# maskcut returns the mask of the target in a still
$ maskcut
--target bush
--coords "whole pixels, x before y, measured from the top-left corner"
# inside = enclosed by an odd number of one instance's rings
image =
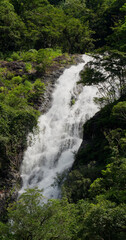
[[[22,59],[22,60],[26,62],[29,61],[35,62],[36,61],[37,53],[38,53],[37,50],[33,49],[30,49],[29,51],[21,53]]]
[[[25,63],[25,68],[26,72],[30,72],[32,70],[32,66],[31,63]]]
[[[20,60],[20,56],[17,52],[13,52],[13,55],[12,53],[11,58],[15,61]]]
[[[12,78],[11,82],[14,84],[15,84],[19,85],[22,81],[22,77],[18,76],[16,76]]]
[[[37,79],[33,85],[32,87],[32,91],[29,92],[29,94],[28,101],[31,102],[36,103],[42,95],[44,92],[45,88],[45,84],[40,81],[42,80],[38,79]]]

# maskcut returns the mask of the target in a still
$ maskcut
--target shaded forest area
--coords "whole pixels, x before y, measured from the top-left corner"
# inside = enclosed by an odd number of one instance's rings
[[[123,0],[118,1],[112,0],[69,0],[63,1],[31,0],[1,0],[0,3],[0,43],[0,49],[1,55],[11,51],[35,49],[60,47],[64,53],[64,51],[74,53],[89,51],[96,47],[101,47],[107,44],[108,46],[115,47],[121,50],[125,50],[125,1]]]
[[[33,130],[37,125],[37,120],[40,113],[38,110],[39,100],[44,101],[43,96],[45,89],[45,85],[43,81],[43,75],[54,62],[57,57],[61,57],[63,64],[70,60],[68,54],[89,52],[94,57],[95,61],[88,63],[85,68],[81,73],[81,84],[86,85],[97,84],[100,95],[95,100],[101,110],[91,119],[84,124],[84,131],[83,142],[78,152],[75,156],[75,162],[67,177],[59,176],[57,180],[57,184],[62,185],[62,200],[49,200],[46,204],[40,190],[34,189],[28,190],[13,204],[6,203],[4,207],[7,207],[6,212],[0,216],[0,239],[3,240],[38,240],[42,239],[47,240],[52,240],[56,239],[63,240],[125,240],[126,232],[126,119],[126,5],[125,0],[49,0],[0,0],[0,113],[0,190],[4,191],[4,179],[11,167],[14,171],[19,169],[18,163],[19,155],[26,148],[26,139],[28,132]]]

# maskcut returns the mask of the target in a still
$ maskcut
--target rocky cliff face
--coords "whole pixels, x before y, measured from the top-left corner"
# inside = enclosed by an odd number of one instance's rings
[[[63,64],[58,62],[62,62],[63,58],[62,56],[56,58],[54,61],[58,63],[54,65],[48,68],[46,73],[44,74],[43,79],[44,84],[45,82],[46,90],[42,99],[40,99],[39,108],[40,112],[45,113],[50,108],[52,99],[52,93],[54,89],[56,81],[62,74],[65,69],[70,67],[73,64],[77,64],[83,61],[81,55],[75,55],[72,58],[72,55],[71,54],[72,59],[74,57],[74,58],[73,62],[70,62],[71,57],[69,60],[70,61],[65,60],[67,61]]]
[[[52,66],[48,67],[45,73],[41,75],[41,74],[36,71],[29,72],[29,73],[25,71],[25,64],[22,62],[15,62],[17,61],[12,62],[0,61],[0,66],[3,67],[7,68],[10,72],[14,72],[16,76],[20,75],[21,76],[27,74],[29,74],[31,78],[36,78],[38,77],[42,79],[42,80],[45,84],[46,89],[44,94],[38,101],[35,105],[34,108],[39,110],[42,114],[44,113],[50,108],[52,99],[52,93],[55,86],[56,81],[63,72],[65,68],[67,68],[71,66],[69,65],[77,64],[82,61],[81,55],[73,55],[75,56],[64,57],[66,56],[61,56],[55,59],[54,58],[54,63]],[[13,201],[17,198],[18,192],[19,189],[21,184],[20,171],[20,167],[23,157],[23,153],[25,149],[20,149],[19,154],[16,154],[14,157],[18,163],[18,169],[12,168],[10,165],[6,170],[6,171],[2,173],[2,176],[0,180],[0,217],[1,215],[0,220],[5,220],[4,218],[4,214],[2,213],[6,213],[6,208],[7,208],[9,202]]]
[[[117,125],[114,121],[111,116],[111,112],[112,106],[108,106],[103,109],[97,113],[96,113],[94,117],[93,117],[84,124],[83,139],[82,143],[78,151],[75,156],[75,160],[71,170],[64,185],[64,188],[67,196],[70,201],[76,202],[81,199],[84,199],[90,197],[89,189],[92,182],[97,178],[101,176],[101,171],[105,166],[110,156],[110,149],[108,145],[108,142],[105,136],[104,132],[110,130],[112,125],[114,129],[114,123],[116,127]]]

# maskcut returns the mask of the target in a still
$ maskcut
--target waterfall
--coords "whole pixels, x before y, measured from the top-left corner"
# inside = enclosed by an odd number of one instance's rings
[[[24,154],[24,157],[21,168],[21,175],[23,183],[21,189],[19,193],[23,193],[26,188],[33,188],[37,186],[39,189],[43,189],[43,195],[48,198],[58,198],[60,191],[57,186],[52,186],[57,174],[62,174],[66,170],[70,169],[73,163],[74,159],[74,154],[78,149],[82,141],[82,134],[83,130],[82,127],[85,121],[94,115],[98,111],[98,107],[96,105],[93,101],[93,99],[96,95],[98,89],[94,86],[83,86],[76,83],[79,81],[79,74],[82,69],[87,62],[91,60],[91,57],[84,55],[83,56],[84,63],[81,63],[76,66],[72,66],[68,69],[66,69],[56,82],[55,89],[53,93],[52,107],[44,115],[40,116],[38,123],[39,133],[35,136],[30,134],[29,137],[31,139],[31,143]]]

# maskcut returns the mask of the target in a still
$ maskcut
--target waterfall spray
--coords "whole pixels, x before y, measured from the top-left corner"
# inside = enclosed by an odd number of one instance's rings
[[[21,168],[21,175],[23,183],[20,193],[24,192],[25,188],[33,188],[37,186],[39,189],[43,189],[43,195],[49,198],[59,198],[60,191],[57,186],[52,186],[57,174],[62,174],[66,170],[70,169],[74,161],[74,154],[78,149],[82,141],[82,127],[85,121],[94,115],[98,110],[97,105],[93,101],[93,99],[96,95],[98,89],[94,86],[86,86],[78,85],[80,71],[81,71],[86,63],[91,60],[91,57],[84,55],[83,56],[84,63],[81,63],[76,66],[72,66],[64,71],[64,72],[57,81],[55,87],[53,94],[52,106],[45,115],[40,116],[38,123],[39,131],[38,135],[35,136],[31,135],[29,136],[33,139],[31,144],[26,150]]]

